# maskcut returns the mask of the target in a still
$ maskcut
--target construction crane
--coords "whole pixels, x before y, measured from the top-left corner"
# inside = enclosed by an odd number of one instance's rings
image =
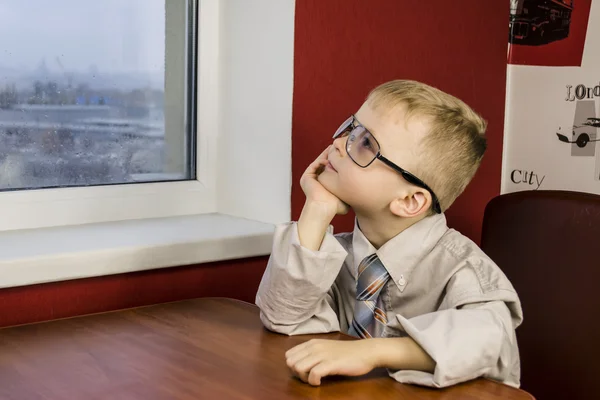
[[[67,89],[70,90],[72,89],[73,78],[73,74],[72,73],[68,73],[64,67],[61,61],[60,62],[60,57],[56,56],[56,61],[62,71],[64,75],[67,80]]]

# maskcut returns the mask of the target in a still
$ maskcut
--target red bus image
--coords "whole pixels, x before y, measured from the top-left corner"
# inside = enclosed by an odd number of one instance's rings
[[[511,0],[511,4],[509,24],[509,43],[529,45],[540,45],[567,38],[569,34],[571,26],[571,16],[573,9],[573,0]]]

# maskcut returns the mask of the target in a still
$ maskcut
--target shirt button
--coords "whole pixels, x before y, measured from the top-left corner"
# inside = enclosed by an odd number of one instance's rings
[[[398,283],[400,286],[404,286],[406,284],[406,280],[405,280],[403,275],[401,275],[398,281]]]

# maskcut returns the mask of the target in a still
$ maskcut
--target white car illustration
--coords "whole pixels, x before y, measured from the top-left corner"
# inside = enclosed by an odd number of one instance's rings
[[[562,142],[569,143],[575,143],[578,147],[583,148],[590,142],[600,141],[596,132],[599,127],[600,129],[600,118],[587,118],[587,120],[580,125],[573,125],[572,134],[572,138],[570,139],[565,135],[557,132],[558,139]]]

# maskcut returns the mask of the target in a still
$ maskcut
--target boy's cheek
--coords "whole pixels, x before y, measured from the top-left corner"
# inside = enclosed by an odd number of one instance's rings
[[[364,189],[354,181],[350,180],[345,180],[341,179],[336,182],[335,188],[327,189],[342,201],[352,207],[356,204],[361,202],[361,200],[364,196]]]
[[[351,206],[365,201],[364,197],[370,198],[374,192],[380,190],[371,180],[357,174],[353,171],[349,171],[341,169],[337,173],[329,171],[318,176],[318,180],[323,186],[326,189],[345,203]]]

